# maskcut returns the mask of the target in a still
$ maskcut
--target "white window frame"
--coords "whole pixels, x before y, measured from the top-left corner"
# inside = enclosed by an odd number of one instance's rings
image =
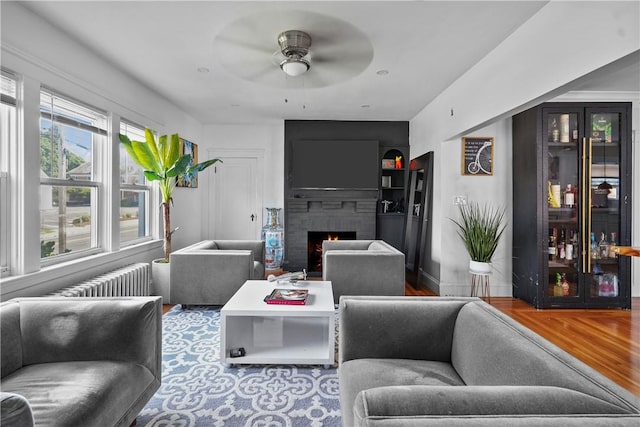
[[[120,239],[120,247],[122,248],[138,244],[143,242],[152,240],[151,215],[152,192],[153,187],[149,181],[144,177],[144,182],[141,184],[134,184],[120,183],[118,192],[119,196],[117,200],[121,200],[122,191],[136,191],[144,194],[145,203],[144,222],[145,229],[144,236],[124,242]],[[126,119],[122,118],[120,120],[120,133],[123,133],[123,127],[130,126],[136,128],[144,133],[145,127]],[[118,162],[118,177],[119,175],[120,162]],[[117,139],[119,145],[119,136]]]
[[[9,167],[10,146],[15,143],[15,138],[17,138],[17,107],[16,93],[18,81],[14,73],[7,70],[3,69],[0,71],[3,81],[3,87],[0,96],[0,102],[14,109],[8,118],[11,122],[5,123],[1,131],[6,139],[0,147],[0,257],[0,277],[6,277],[11,275],[11,250],[12,246],[11,229],[12,219],[11,221],[12,209]]]
[[[91,112],[104,117],[104,128],[93,126],[62,115],[54,115],[52,111],[48,114],[41,111],[40,117],[50,120],[54,123],[59,123],[90,131],[94,134],[102,137],[103,143],[92,148],[92,180],[74,180],[57,177],[40,177],[40,190],[43,186],[70,187],[82,187],[91,189],[91,197],[90,214],[92,223],[90,233],[90,248],[63,253],[39,259],[41,267],[46,267],[103,252],[105,243],[101,238],[105,225],[105,219],[101,213],[101,208],[106,201],[102,190],[104,186],[104,174],[100,173],[100,164],[108,145],[109,137],[107,130],[108,124],[108,114],[104,111],[62,94],[43,85],[40,90],[40,96],[47,94],[51,96],[91,110]],[[83,114],[78,111],[78,115]]]

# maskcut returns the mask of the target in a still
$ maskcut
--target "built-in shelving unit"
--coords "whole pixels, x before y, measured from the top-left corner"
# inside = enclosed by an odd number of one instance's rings
[[[404,233],[406,214],[406,188],[408,176],[407,172],[408,152],[408,147],[389,147],[381,146],[380,184],[376,233],[378,238],[384,240],[399,250],[403,250]]]

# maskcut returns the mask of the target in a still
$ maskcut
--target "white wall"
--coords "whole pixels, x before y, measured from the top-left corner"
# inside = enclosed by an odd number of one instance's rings
[[[200,123],[177,108],[171,103],[115,68],[108,62],[50,25],[18,4],[2,2],[1,30],[2,65],[24,77],[25,89],[25,113],[22,119],[25,125],[25,136],[20,147],[25,153],[11,153],[17,157],[26,153],[24,169],[12,171],[12,178],[18,182],[19,193],[15,195],[17,216],[25,218],[18,227],[24,231],[14,237],[23,247],[20,252],[25,254],[18,267],[20,276],[2,279],[2,299],[25,295],[39,295],[120,265],[124,262],[147,261],[161,256],[161,246],[157,241],[118,253],[107,253],[77,262],[40,271],[39,242],[38,201],[31,196],[39,192],[39,175],[32,172],[39,170],[37,146],[28,143],[37,139],[39,113],[38,108],[40,84],[46,85],[61,93],[113,113],[116,120],[122,117],[154,129],[160,133],[177,133],[199,144],[202,138],[202,127]],[[202,209],[193,209],[189,212],[194,220],[186,226],[185,235],[193,238],[200,235]],[[177,192],[175,199],[176,206],[182,203],[198,206],[200,189]],[[21,160],[13,159],[13,170]]]
[[[411,134],[411,158],[428,151],[433,144],[460,136],[502,118],[506,118],[569,90],[571,82],[610,63],[640,50],[640,2],[550,2],[422,110],[412,121]],[[585,31],[591,24],[597,22],[598,28],[607,28],[607,31]]]
[[[578,6],[573,2],[550,2],[521,27],[422,110],[410,123],[411,159],[433,150],[435,162],[434,202],[433,207],[434,227],[432,252],[436,262],[441,263],[440,294],[459,294],[463,288],[459,283],[468,283],[468,258],[457,238],[449,218],[455,211],[452,197],[467,193],[470,199],[490,199],[508,205],[508,217],[512,216],[510,195],[511,171],[500,170],[510,162],[511,152],[510,117],[516,113],[550,99],[571,89],[575,80],[612,62],[638,51],[640,47],[639,13],[640,5],[636,2],[583,2]],[[497,175],[484,181],[487,177],[462,177],[460,170],[460,137],[467,135],[492,136],[496,138],[495,162]],[[511,254],[503,247],[496,256],[503,260],[492,278],[492,295],[511,295],[511,279],[510,262]],[[596,22],[609,31],[584,31],[586,22]],[[634,230],[640,228],[637,211],[634,210]],[[640,198],[640,192],[635,184],[634,199]],[[511,233],[509,229],[505,241],[510,243]],[[639,282],[636,267],[633,282]],[[638,293],[637,284],[633,294]]]
[[[245,151],[253,153],[261,152],[264,157],[263,174],[260,178],[262,185],[262,197],[263,207],[284,207],[284,122],[276,124],[234,125],[203,125],[203,136],[199,145],[199,151],[200,161],[217,156],[208,154],[223,151]],[[206,215],[201,218],[201,226],[198,236],[193,235],[183,236],[182,229],[176,234],[176,249],[192,242],[207,238],[213,238],[208,234],[209,228],[209,217]],[[210,192],[208,175],[214,172],[210,169],[200,174],[199,183],[201,190],[197,203],[202,205],[203,212],[208,208]],[[187,218],[192,205],[188,204],[180,207],[176,212],[176,217]],[[260,228],[264,223],[264,209],[260,209],[259,218]],[[186,189],[178,189],[182,193],[190,190]],[[185,211],[185,216],[181,215],[181,211]]]
[[[284,120],[280,123],[276,124],[234,125],[207,125],[203,127],[204,140],[209,148],[214,148],[244,150],[264,150],[265,157],[263,202],[266,207],[284,207]]]
[[[510,217],[512,202],[512,185],[511,150],[512,142],[511,119],[505,119],[471,133],[467,136],[494,137],[494,172],[492,176],[462,176],[461,169],[462,144],[460,139],[449,140],[439,144],[440,161],[435,163],[435,176],[434,185],[440,193],[440,202],[433,212],[434,224],[441,224],[434,227],[432,252],[437,249],[437,262],[441,267],[439,288],[441,295],[469,295],[469,258],[451,218],[459,219],[458,207],[454,203],[454,196],[464,196],[468,202],[489,203],[497,207],[507,208],[507,228],[492,260],[493,272],[491,279],[491,294],[495,296],[510,296],[512,286],[511,271],[511,239],[512,231]]]

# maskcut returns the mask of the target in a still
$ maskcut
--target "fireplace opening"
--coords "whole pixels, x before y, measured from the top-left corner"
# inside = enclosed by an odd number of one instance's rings
[[[343,231],[339,232],[335,231],[308,231],[308,246],[307,271],[310,273],[322,273],[322,242],[325,240],[356,240],[356,231]]]

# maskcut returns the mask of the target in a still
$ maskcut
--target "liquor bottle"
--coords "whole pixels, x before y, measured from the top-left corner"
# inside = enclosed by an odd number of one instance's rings
[[[599,254],[600,258],[604,259],[609,257],[609,244],[607,240],[606,239],[606,235],[604,231],[601,233],[601,237],[598,247],[599,245]]]
[[[566,243],[565,244],[565,260],[569,265],[573,259],[573,253],[574,249],[573,244],[573,235],[574,231],[573,230],[569,230]]]
[[[561,188],[560,184],[552,184],[551,186],[552,196],[556,203],[557,204],[553,207],[560,207],[562,202],[561,193]]]
[[[569,282],[568,281],[565,273],[563,273],[561,279],[562,296],[569,296],[570,290]]]
[[[574,206],[575,202],[575,195],[573,191],[572,186],[571,184],[567,184],[567,185],[564,196],[564,201],[565,207],[571,208]]]
[[[569,143],[570,141],[569,128],[569,118],[570,120],[569,114],[561,114],[560,117],[560,142],[563,143]]]
[[[563,296],[562,279],[560,273],[556,273],[556,282],[553,288],[553,295],[556,296]]]
[[[559,142],[559,138],[560,132],[555,116],[552,121],[551,128],[552,126],[551,137],[551,141],[554,142]]]
[[[557,246],[558,250],[558,257],[560,261],[560,262],[564,263],[566,255],[565,244],[565,230],[566,229],[562,228],[559,242]]]
[[[616,232],[611,232],[611,239],[609,249],[609,258],[616,258],[616,253],[615,249],[616,243]]]
[[[548,249],[549,261],[555,261],[556,259],[557,254],[556,239],[554,232],[550,232],[549,239]]]
[[[571,231],[570,234],[571,237],[569,239],[565,244],[565,259],[568,264],[570,264],[573,259],[574,246],[573,243],[573,231]]]
[[[590,237],[590,255],[591,259],[598,259],[599,255],[598,244],[597,244],[594,232],[591,232]]]

